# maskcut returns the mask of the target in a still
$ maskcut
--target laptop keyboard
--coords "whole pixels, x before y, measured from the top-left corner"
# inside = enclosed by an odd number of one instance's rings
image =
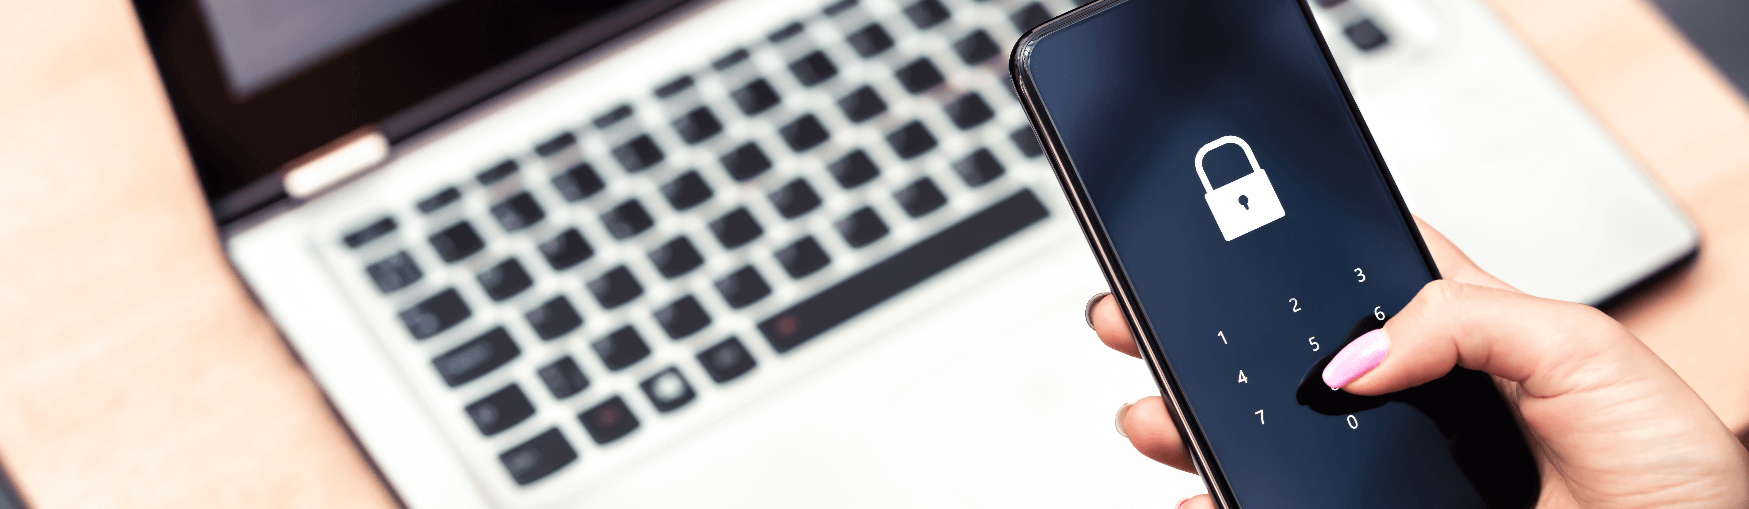
[[[663,420],[686,419],[688,409],[723,393],[847,321],[1047,217],[1048,211],[1030,183],[1011,176],[1016,170],[1044,174],[1042,152],[1008,86],[1005,52],[1020,32],[1074,5],[1070,2],[924,0],[877,8],[846,0],[825,6],[807,19],[782,21],[740,48],[707,55],[686,72],[649,85],[649,95],[579,113],[572,129],[535,135],[491,167],[462,169],[447,185],[414,191],[315,240],[334,255],[337,278],[353,278],[363,309],[392,309],[394,329],[383,338],[393,352],[419,352],[413,383],[438,386],[427,406],[464,416],[473,429],[452,439],[468,451],[485,445],[498,453],[496,465],[470,465],[516,485],[531,485],[639,438],[639,429]]]

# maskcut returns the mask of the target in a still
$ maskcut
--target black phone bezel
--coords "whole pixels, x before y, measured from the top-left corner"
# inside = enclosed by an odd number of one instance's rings
[[[1112,292],[1128,320],[1132,335],[1163,397],[1169,402],[1168,409],[1176,418],[1175,423],[1181,436],[1188,437],[1190,458],[1219,507],[1237,508],[1236,499],[1219,464],[1209,452],[1210,445],[1195,415],[1189,411],[1170,364],[1160,349],[1151,324],[1143,314],[1133,288],[1098,215],[1086,193],[1031,76],[1031,50],[1038,42],[1054,33],[1130,0],[1095,0],[1054,18],[1024,33],[1010,51],[1010,75],[1017,94],[1086,239],[1092,249]],[[1440,280],[1440,272],[1401,194],[1322,33],[1318,28],[1308,0],[1289,0],[1298,3],[1305,21],[1313,34],[1327,67],[1335,78],[1342,95],[1384,182],[1431,276]]]

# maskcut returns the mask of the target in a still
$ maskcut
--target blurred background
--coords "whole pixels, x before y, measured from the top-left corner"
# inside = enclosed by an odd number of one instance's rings
[[[0,331],[0,507],[555,507],[802,506],[1162,506],[1204,489],[1195,477],[1141,459],[1110,427],[1117,406],[1156,391],[1142,363],[1104,350],[1080,321],[1083,299],[1104,288],[1007,83],[1006,52],[1022,32],[1079,4],[1068,0],[501,2],[80,1],[0,4],[0,173],[0,261]],[[1319,22],[1412,205],[1487,267],[1533,293],[1603,306],[1669,362],[1741,437],[1749,427],[1749,317],[1737,311],[1749,285],[1749,6],[1732,0],[1310,0]],[[1555,143],[1596,143],[1606,151],[1539,153],[1533,143],[1480,155],[1477,131],[1545,130]],[[1546,193],[1554,209],[1509,233],[1483,220],[1514,193]],[[1670,222],[1582,219],[1574,207],[1648,211]],[[1539,188],[1538,172],[1592,172],[1587,186]]]

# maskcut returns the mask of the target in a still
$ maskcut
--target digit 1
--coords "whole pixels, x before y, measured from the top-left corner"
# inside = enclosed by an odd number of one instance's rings
[[[1219,331],[1218,330],[1217,335],[1222,340],[1223,344],[1228,344],[1228,342],[1224,335],[1224,331]]]
[[[1351,429],[1358,429],[1358,420],[1352,413],[1346,417],[1346,420]]]
[[[1264,410],[1261,409],[1253,413],[1258,416],[1260,420],[1260,425],[1265,424],[1264,419]]]

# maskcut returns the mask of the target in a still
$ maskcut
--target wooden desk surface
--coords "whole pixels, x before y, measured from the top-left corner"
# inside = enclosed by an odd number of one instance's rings
[[[33,507],[392,507],[395,503],[272,326],[257,310],[225,262],[128,1],[122,0],[0,1],[0,183],[0,317],[0,457]],[[1678,370],[1735,430],[1749,430],[1749,314],[1741,311],[1749,290],[1749,108],[1644,0],[1490,0],[1648,165],[1700,225],[1705,243],[1697,264],[1617,311],[1617,315]]]

